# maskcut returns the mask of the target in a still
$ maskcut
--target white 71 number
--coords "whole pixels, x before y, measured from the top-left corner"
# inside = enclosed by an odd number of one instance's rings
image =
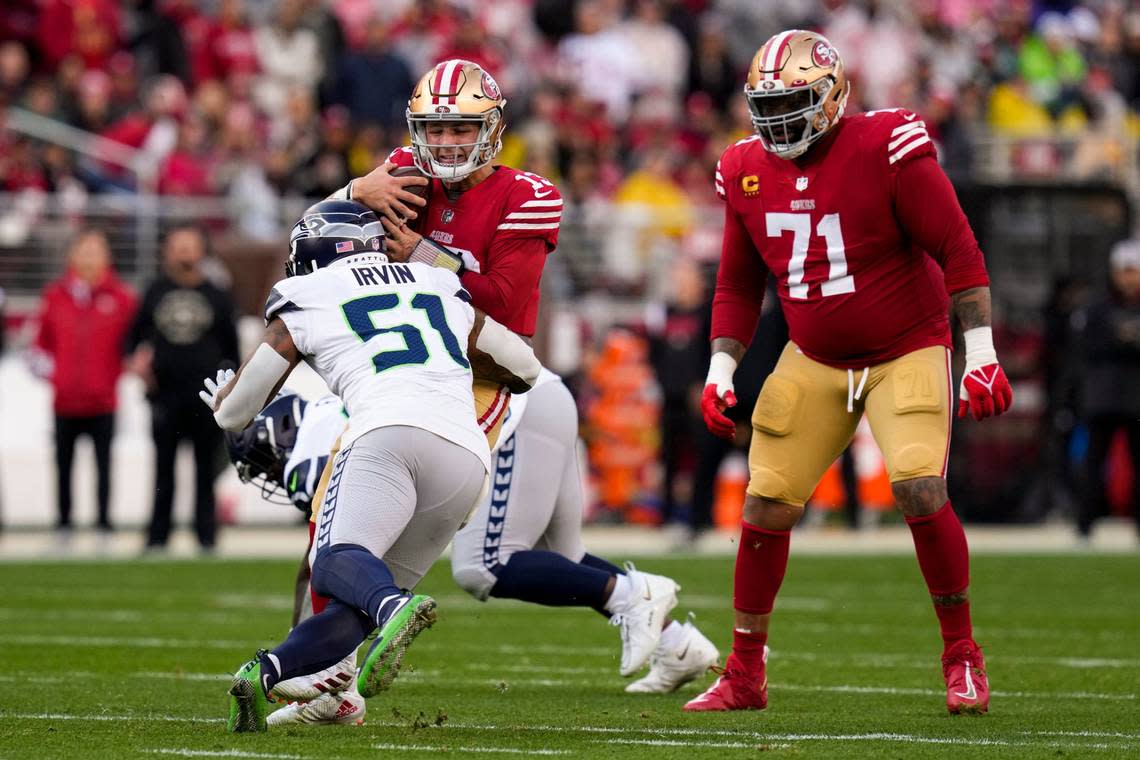
[[[793,232],[792,253],[788,266],[787,284],[790,299],[807,299],[810,285],[804,282],[804,266],[807,258],[811,231],[811,219],[809,214],[795,213],[766,213],[766,232],[769,237],[780,237],[787,231]],[[824,238],[827,245],[827,255],[830,266],[828,279],[820,284],[823,297],[855,292],[854,276],[848,274],[844,243],[841,231],[839,213],[825,215],[816,226],[815,233]]]

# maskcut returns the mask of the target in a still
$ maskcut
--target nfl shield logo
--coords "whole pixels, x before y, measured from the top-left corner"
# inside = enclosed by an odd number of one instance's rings
[[[808,179],[806,176],[802,176],[797,179],[795,185],[795,189],[801,192],[807,188],[808,184]]]
[[[335,251],[338,253],[342,253],[349,252],[353,251],[354,245],[352,241],[344,241],[340,242],[337,242],[335,246]]]
[[[451,222],[454,217],[455,213],[452,209],[444,209],[441,213],[441,219],[442,223],[446,224]]]

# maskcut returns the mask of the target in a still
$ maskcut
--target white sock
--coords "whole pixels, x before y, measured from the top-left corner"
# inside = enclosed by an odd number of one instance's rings
[[[684,637],[684,628],[682,624],[675,620],[671,620],[662,632],[658,647],[665,650],[673,649],[679,646]]]
[[[612,614],[616,614],[624,610],[629,606],[629,602],[635,593],[633,586],[627,575],[620,574],[615,576],[616,580],[613,591],[604,606],[605,610]]]

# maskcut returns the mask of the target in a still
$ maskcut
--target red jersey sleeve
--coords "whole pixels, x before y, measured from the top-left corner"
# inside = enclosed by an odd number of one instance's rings
[[[547,252],[556,248],[563,204],[559,190],[549,181],[539,175],[529,172],[516,172],[503,216],[495,231],[495,237],[518,239],[525,238],[543,240]]]
[[[905,233],[935,260],[942,269],[947,293],[952,294],[975,287],[988,286],[989,282],[983,255],[959,203],[952,185],[931,153],[921,158],[912,160],[907,156],[905,162],[894,174],[892,187],[896,216]]]
[[[533,335],[536,327],[539,297],[539,285],[548,249],[545,237],[496,235],[488,251],[485,272],[465,271],[460,280],[472,297],[472,304],[512,331],[528,337]]]
[[[710,339],[725,337],[734,339],[747,347],[756,331],[768,277],[768,270],[743,223],[731,205],[726,204],[722,254],[713,301]]]

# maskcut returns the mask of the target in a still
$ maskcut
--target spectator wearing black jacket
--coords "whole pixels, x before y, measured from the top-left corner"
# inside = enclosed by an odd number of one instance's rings
[[[147,549],[162,549],[169,538],[173,505],[175,457],[179,441],[189,439],[193,445],[195,461],[195,526],[199,543],[206,552],[214,547],[216,536],[215,498],[213,488],[223,435],[197,394],[203,378],[214,375],[220,366],[237,366],[239,357],[234,305],[229,295],[209,281],[205,275],[206,241],[201,230],[189,226],[172,229],[163,242],[161,275],[149,285],[128,338],[127,350],[134,353],[132,367],[144,378],[152,408],[152,431],[156,449],[154,506],[147,539]]]
[[[1096,519],[1107,512],[1105,467],[1112,441],[1119,430],[1126,434],[1133,472],[1137,474],[1133,481],[1132,506],[1140,528],[1140,240],[1134,239],[1120,242],[1113,248],[1110,259],[1110,285],[1107,297],[1093,303],[1087,308],[1082,329],[1083,370],[1082,408],[1090,432],[1084,495],[1076,527],[1083,537],[1088,537]]]

